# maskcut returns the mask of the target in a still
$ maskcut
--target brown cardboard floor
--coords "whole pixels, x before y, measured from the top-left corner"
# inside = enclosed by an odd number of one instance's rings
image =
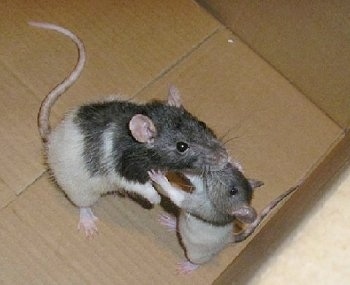
[[[0,248],[1,254],[0,263],[1,271],[0,278],[1,284],[142,284],[161,284],[165,280],[170,284],[209,284],[231,260],[229,255],[198,271],[190,278],[180,276],[176,274],[177,263],[183,259],[182,251],[177,242],[175,234],[162,229],[157,221],[160,209],[145,210],[138,204],[127,199],[122,199],[111,196],[105,197],[95,206],[95,212],[100,218],[99,226],[100,234],[93,240],[86,239],[76,228],[78,216],[77,210],[65,199],[64,195],[54,189],[47,175],[43,175],[24,193],[15,201],[1,211],[0,228]]]

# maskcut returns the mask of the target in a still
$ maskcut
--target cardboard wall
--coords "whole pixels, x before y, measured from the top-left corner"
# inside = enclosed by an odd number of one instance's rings
[[[350,97],[349,93],[350,87],[350,1],[302,1],[274,0],[270,1],[218,0],[201,0],[199,2],[203,5],[251,47],[256,53],[260,55],[280,72],[294,85],[313,102],[323,110],[334,120],[346,129],[350,123]]]

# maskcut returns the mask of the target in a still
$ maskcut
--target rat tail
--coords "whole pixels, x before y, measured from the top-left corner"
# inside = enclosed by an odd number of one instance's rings
[[[299,188],[300,184],[297,185],[292,187],[287,191],[276,198],[272,201],[262,210],[260,214],[253,223],[252,223],[244,230],[240,233],[236,234],[233,235],[233,242],[236,243],[241,242],[248,238],[251,234],[253,234],[256,229],[261,223],[268,214],[283,200],[290,195]]]
[[[82,71],[85,64],[86,58],[86,54],[83,42],[73,33],[67,29],[54,24],[41,22],[34,22],[30,21],[28,24],[35,27],[51,30],[58,32],[65,35],[71,39],[76,45],[78,49],[78,54],[79,58],[73,70],[63,81],[50,91],[50,92],[44,99],[41,104],[38,116],[38,124],[39,132],[43,142],[46,143],[50,132],[50,127],[49,118],[52,107],[57,100],[77,79],[80,75]]]

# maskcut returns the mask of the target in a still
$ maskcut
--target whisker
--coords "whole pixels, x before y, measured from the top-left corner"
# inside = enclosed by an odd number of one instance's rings
[[[225,137],[229,135],[233,128],[229,128],[223,135],[218,138],[221,142],[223,139],[225,139]]]
[[[225,141],[221,142],[225,145],[226,145],[230,142],[237,139],[241,138],[243,136],[237,136],[230,138]]]

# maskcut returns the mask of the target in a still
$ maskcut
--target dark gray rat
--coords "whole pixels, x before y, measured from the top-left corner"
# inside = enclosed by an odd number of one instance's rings
[[[96,219],[90,207],[99,199],[100,195],[123,187],[126,191],[138,193],[153,203],[160,203],[160,197],[150,181],[147,171],[154,169],[165,171],[190,169],[195,170],[205,170],[224,167],[228,159],[228,155],[223,145],[206,125],[182,107],[179,91],[173,86],[170,88],[167,102],[154,101],[144,104],[138,104],[117,99],[80,106],[67,113],[65,117],[54,130],[50,130],[49,121],[50,111],[55,101],[76,81],[83,69],[86,57],[84,46],[80,39],[69,30],[53,24],[31,22],[30,24],[37,27],[56,31],[69,37],[77,45],[79,53],[79,59],[75,68],[67,78],[50,92],[43,101],[39,112],[38,119],[39,130],[47,152],[47,161],[55,180],[73,203],[80,208],[80,220],[77,228],[83,228],[87,236],[93,235],[98,230],[95,223]]]
[[[202,175],[193,174],[186,172],[184,174],[194,186],[194,190],[190,193],[184,191],[176,186],[172,185],[164,175],[158,171],[153,171],[149,172],[151,179],[161,187],[160,191],[165,193],[181,210],[177,222],[175,218],[168,215],[161,215],[161,223],[169,227],[170,229],[177,230],[186,254],[187,261],[182,264],[180,268],[180,272],[187,273],[196,269],[199,265],[207,262],[220,252],[223,248],[230,244],[243,241],[252,234],[267,214],[281,201],[287,196],[297,189],[294,187],[274,200],[257,216],[255,209],[250,206],[254,188],[264,185],[261,181],[246,178],[240,170],[229,162],[221,171],[211,171]],[[234,229],[236,220],[244,223],[249,224],[242,232],[235,234]]]

